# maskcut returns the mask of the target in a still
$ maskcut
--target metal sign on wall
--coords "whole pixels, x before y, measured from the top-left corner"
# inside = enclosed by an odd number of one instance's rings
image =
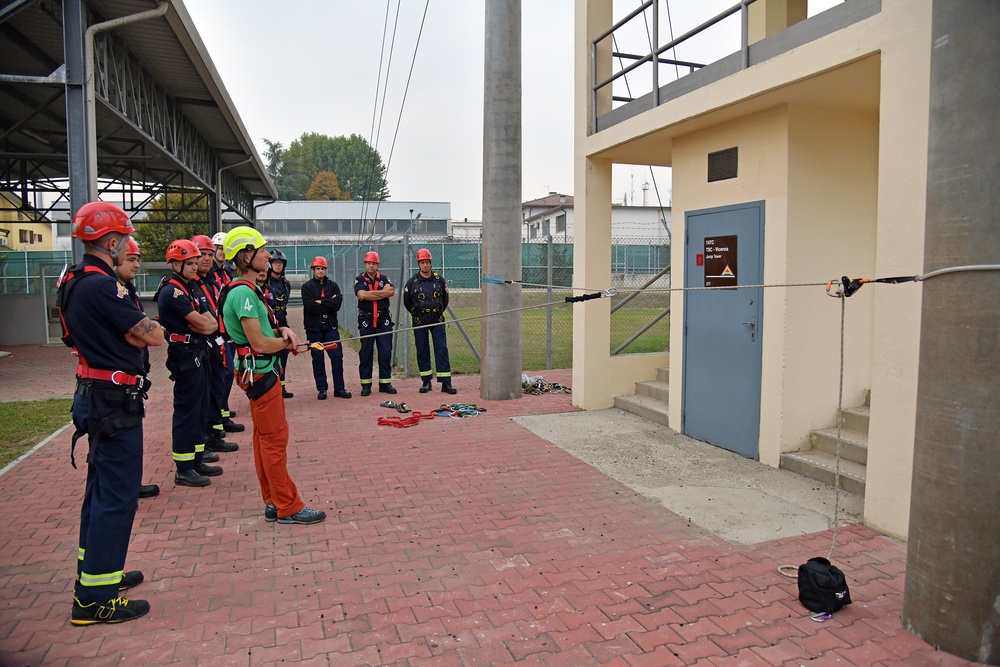
[[[704,239],[704,287],[737,287],[737,235],[721,236]]]

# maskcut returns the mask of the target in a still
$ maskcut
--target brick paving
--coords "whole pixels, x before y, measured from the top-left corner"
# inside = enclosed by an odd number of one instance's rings
[[[140,501],[127,567],[144,570],[147,581],[131,593],[152,603],[150,615],[129,624],[77,628],[69,624],[79,506],[85,474],[68,465],[69,432],[63,431],[0,477],[0,504],[8,510],[0,537],[0,665],[280,665],[489,665],[658,667],[665,666],[843,665],[862,667],[972,664],[936,650],[904,631],[900,623],[906,545],[862,526],[841,528],[834,560],[846,571],[854,602],[825,623],[814,623],[796,600],[795,581],[778,574],[776,567],[828,553],[830,531],[745,547],[726,543],[515,424],[510,417],[573,411],[568,395],[550,395],[503,402],[479,400],[479,377],[457,376],[458,396],[418,393],[419,380],[398,381],[398,399],[423,412],[448,401],[474,402],[488,411],[464,420],[435,419],[406,430],[375,426],[384,395],[315,401],[308,358],[293,358],[288,372],[296,397],[287,403],[292,436],[289,469],[307,503],[328,511],[328,521],[308,527],[266,523],[253,469],[249,432],[232,436],[241,451],[220,456],[225,473],[205,489],[174,488],[169,450],[170,394],[159,349],[154,355],[154,387],[147,405],[145,479],[162,485],[160,497]],[[0,362],[0,401],[71,395],[72,361],[64,347],[20,346]],[[356,355],[348,351],[349,389],[357,391]],[[545,379],[569,384],[569,370],[544,372]],[[245,397],[233,394],[239,422],[248,416]]]

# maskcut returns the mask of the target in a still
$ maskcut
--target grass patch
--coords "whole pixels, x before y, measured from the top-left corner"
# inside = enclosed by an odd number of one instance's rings
[[[549,339],[548,295],[542,291],[526,291],[521,294],[523,307],[538,306],[521,312],[522,327],[522,370],[526,372],[539,371],[547,368],[549,354],[552,368],[572,368],[573,342],[573,307],[562,300],[572,292],[564,290],[554,290],[551,301],[556,302],[551,308],[551,353],[549,353]],[[611,316],[610,343],[613,350],[669,307],[669,294],[650,294],[637,297]],[[479,350],[483,320],[478,317],[481,313],[481,295],[477,292],[452,292],[450,302],[451,308],[474,346]],[[480,364],[456,324],[448,324],[448,346],[452,372],[458,374],[477,374],[481,372]],[[661,352],[669,347],[669,317],[664,317],[624,350],[621,354]],[[418,373],[415,348],[410,335],[410,376],[415,377]],[[397,363],[394,374],[402,377],[403,351],[399,350],[395,355]],[[361,344],[354,342],[350,344],[357,350]]]
[[[18,458],[55,431],[72,421],[71,413],[72,399],[61,398],[36,401],[23,401],[0,403],[0,469]]]

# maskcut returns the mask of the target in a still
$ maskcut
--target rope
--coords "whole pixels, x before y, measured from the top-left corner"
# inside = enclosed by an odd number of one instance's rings
[[[834,528],[831,545],[827,558],[828,560],[832,558],[838,536],[839,524],[840,483],[843,412],[842,404],[843,400],[844,370],[845,310],[846,294],[842,294],[840,298],[841,308],[840,351],[839,382],[837,417],[837,433],[836,456],[835,485]]]
[[[395,416],[383,417],[378,418],[377,424],[381,426],[391,426],[397,428],[408,428],[417,425],[420,421],[435,418],[435,413],[426,413],[414,412],[408,417],[399,417]]]

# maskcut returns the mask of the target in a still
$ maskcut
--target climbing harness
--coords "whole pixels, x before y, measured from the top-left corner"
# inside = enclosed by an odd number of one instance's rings
[[[480,408],[474,404],[468,404],[455,403],[451,404],[444,404],[435,411],[436,416],[458,419],[472,416],[476,416],[486,411],[486,408]]]

